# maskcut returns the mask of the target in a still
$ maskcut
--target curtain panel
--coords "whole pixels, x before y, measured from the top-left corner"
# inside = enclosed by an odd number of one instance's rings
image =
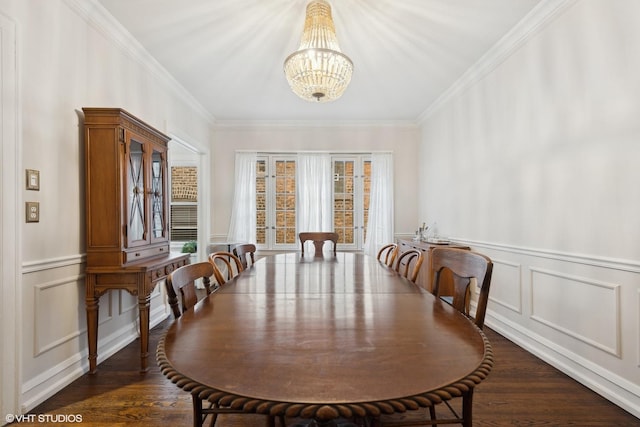
[[[235,156],[235,185],[229,231],[227,238],[229,242],[256,242],[256,174],[257,152],[237,152]]]
[[[393,185],[394,181],[393,168],[393,157],[391,153],[372,153],[371,160],[371,177],[370,200],[367,229],[367,232],[363,249],[365,253],[372,256],[376,256],[379,248],[386,244],[394,242],[394,198]]]
[[[333,209],[332,190],[332,162],[330,154],[305,154],[297,155],[296,177],[297,183],[296,198],[297,202],[296,216],[297,232],[316,231],[333,231],[333,224],[332,213]],[[308,251],[314,252],[311,248],[312,243],[308,242]]]

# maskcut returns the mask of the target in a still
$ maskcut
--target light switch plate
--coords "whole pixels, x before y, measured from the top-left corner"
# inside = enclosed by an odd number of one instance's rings
[[[26,202],[26,221],[27,223],[32,222],[39,222],[39,202]]]
[[[30,169],[26,169],[26,189],[29,190],[39,190],[40,188],[40,172],[37,170]]]

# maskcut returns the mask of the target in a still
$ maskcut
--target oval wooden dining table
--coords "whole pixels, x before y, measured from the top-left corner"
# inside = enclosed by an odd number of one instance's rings
[[[185,313],[170,326],[158,345],[157,360],[164,374],[185,391],[197,392],[208,400],[253,413],[314,419],[327,425],[337,418],[361,417],[375,419],[383,414],[427,407],[455,397],[471,389],[485,378],[493,365],[491,346],[483,333],[472,322],[450,306],[401,276],[372,257],[356,253],[340,252],[336,255],[302,257],[298,252],[264,257]]]

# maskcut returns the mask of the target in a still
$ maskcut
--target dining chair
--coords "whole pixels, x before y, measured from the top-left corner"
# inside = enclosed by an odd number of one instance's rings
[[[456,309],[472,320],[479,329],[483,328],[487,305],[493,265],[491,259],[482,254],[467,250],[452,248],[434,248],[430,255],[432,270],[434,272],[433,293],[451,305]],[[443,407],[448,413],[443,416],[438,415],[437,405],[429,406],[429,419],[418,425],[436,426],[440,424],[447,424],[456,423],[465,426],[472,426],[473,387],[467,390],[461,393],[461,404],[447,400],[443,401]],[[441,296],[439,292],[441,288],[441,280],[444,276],[442,273],[448,270],[453,277],[453,296]],[[471,286],[474,282],[479,288],[478,302],[476,308],[475,319],[471,319],[469,311],[471,295]],[[394,424],[383,424],[388,427]]]
[[[397,258],[394,270],[415,284],[424,258],[422,250],[411,248],[401,253]],[[411,268],[412,264],[414,268]]]
[[[382,262],[389,267],[393,266],[393,264],[397,255],[398,247],[397,243],[392,243],[384,246],[379,250],[377,255],[377,259]]]
[[[238,244],[233,249],[233,254],[237,256],[240,260],[244,269],[247,269],[249,266],[248,260],[250,259],[252,266],[255,262],[255,258],[256,246],[253,244]]]
[[[490,258],[482,254],[473,251],[450,248],[434,248],[431,253],[432,271],[434,272],[433,291],[434,295],[442,298],[468,317],[471,318],[469,311],[471,296],[471,283],[475,282],[479,289],[474,322],[479,328],[483,328],[487,305],[492,273],[493,264]],[[440,280],[445,269],[449,270],[453,276],[453,297],[440,296]]]
[[[338,233],[332,232],[300,232],[299,237],[301,245],[302,255],[304,255],[305,243],[307,241],[313,241],[315,249],[315,255],[322,256],[324,243],[327,241],[331,241],[333,244],[333,254],[336,255],[337,244],[339,237]]]
[[[208,262],[198,262],[200,263],[188,264],[178,268],[168,275],[165,283],[168,296],[168,302],[171,308],[174,318],[177,319],[185,312],[191,308],[197,303],[198,299],[196,291],[195,281],[201,278],[207,295],[211,294],[211,284],[210,279],[214,274],[213,266]]]
[[[209,262],[212,263],[214,276],[218,285],[221,286],[239,274],[244,270],[241,260],[237,256],[230,252],[224,251],[216,252],[209,255]]]

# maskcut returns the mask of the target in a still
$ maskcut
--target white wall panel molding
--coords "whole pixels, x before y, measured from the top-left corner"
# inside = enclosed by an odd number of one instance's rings
[[[22,389],[22,409],[23,413],[30,411],[35,407],[58,392],[88,371],[88,351],[86,347],[81,351],[75,352],[72,356],[49,368],[30,380],[24,382]],[[112,333],[100,339],[98,343],[98,363],[102,362],[138,338],[138,333],[135,325],[131,323],[125,325]]]
[[[119,311],[119,315],[121,315],[135,311],[135,315],[137,316],[138,310],[138,298],[125,290],[118,290]],[[164,303],[161,288],[165,286],[165,281],[161,280],[156,285],[154,289],[149,296],[151,305],[158,304],[163,305]]]
[[[621,354],[620,307],[620,285],[598,281],[589,278],[570,275],[561,272],[531,267],[531,319],[561,332],[566,335],[620,358]],[[599,313],[595,317],[592,313]]]
[[[500,305],[517,314],[522,314],[522,296],[523,292],[522,271],[522,266],[521,264],[495,258],[491,258],[494,264],[492,275],[492,281],[489,296],[489,301]]]
[[[485,325],[507,338],[529,352],[543,360],[617,405],[623,408],[635,416],[640,418],[640,386],[594,362],[554,342],[524,326],[493,311],[488,310]]]
[[[86,258],[86,254],[75,254],[72,255],[54,258],[31,261],[23,263],[22,268],[22,273],[25,274],[32,273],[65,267],[73,266],[83,264]]]
[[[617,259],[606,257],[601,257],[584,254],[572,253],[550,250],[533,248],[489,242],[479,241],[462,238],[452,238],[450,239],[457,243],[466,244],[478,248],[482,248],[530,256],[534,257],[550,259],[589,266],[598,267],[640,274],[640,261],[634,260]]]
[[[640,288],[636,292],[636,325],[635,336],[638,337],[636,344],[636,366],[640,369]]]
[[[34,358],[54,348],[79,337],[87,328],[79,328],[77,313],[66,311],[62,313],[56,311],[69,302],[69,295],[77,296],[78,283],[82,276],[73,276],[62,279],[34,286]],[[80,307],[81,301],[74,305]]]
[[[123,314],[131,312],[135,310],[137,314],[138,302],[137,297],[132,295],[128,291],[124,290],[118,290],[118,297],[119,315],[123,315]]]
[[[19,408],[19,385],[21,381],[21,346],[15,344],[21,339],[20,320],[22,316],[21,279],[20,268],[22,249],[21,225],[22,189],[21,182],[22,174],[19,168],[22,162],[20,91],[21,76],[19,70],[19,41],[15,19],[0,13],[0,80],[2,84],[0,95],[0,161],[2,165],[0,173],[0,332],[0,414],[17,413]]]
[[[76,353],[65,360],[45,370],[35,377],[25,382],[22,386],[22,414],[31,410],[41,402],[47,399],[84,374],[85,370],[82,366],[82,361],[88,356],[83,353]],[[86,364],[88,369],[88,360]]]
[[[96,0],[63,0],[66,4],[90,25],[114,43],[122,51],[166,86],[171,92],[181,99],[204,119],[212,125],[215,120],[207,110],[163,67],[159,63],[103,6]]]

